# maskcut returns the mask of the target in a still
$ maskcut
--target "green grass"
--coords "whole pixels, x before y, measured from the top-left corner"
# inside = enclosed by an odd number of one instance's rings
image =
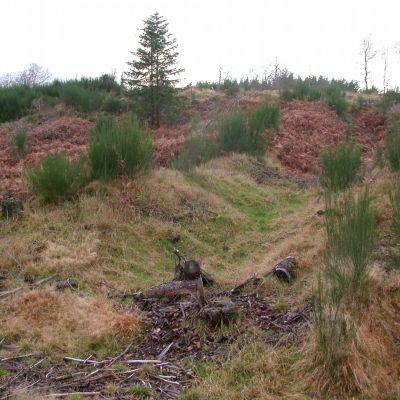
[[[127,389],[127,393],[136,396],[140,399],[145,399],[150,398],[153,394],[153,390],[151,387],[141,384],[135,384]]]
[[[0,380],[4,378],[5,378],[10,375],[10,371],[4,368],[0,368]]]
[[[218,278],[226,277],[226,270],[239,270],[250,254],[262,252],[259,243],[265,243],[267,235],[272,234],[274,220],[300,210],[306,203],[307,193],[290,184],[283,186],[279,183],[268,185],[258,185],[232,162],[226,166],[234,176],[220,176],[218,170],[213,173],[214,178],[208,179],[197,171],[188,176],[172,170],[155,171],[138,179],[133,188],[122,191],[119,183],[97,183],[98,189],[88,195],[83,191],[75,203],[67,202],[62,205],[48,205],[44,209],[40,206],[34,214],[29,207],[25,212],[24,224],[7,224],[2,227],[2,234],[14,241],[25,243],[24,248],[16,249],[16,257],[24,259],[23,252],[35,247],[35,243],[46,243],[55,241],[57,245],[67,249],[71,257],[47,258],[42,260],[39,269],[37,264],[29,264],[28,272],[38,278],[56,272],[77,279],[81,286],[93,294],[105,288],[93,284],[91,268],[74,268],[71,259],[89,259],[92,252],[96,254],[96,271],[107,281],[129,291],[153,285],[172,277],[176,260],[171,251],[177,246],[183,253],[206,263],[210,271]],[[166,239],[171,232],[181,235],[180,243],[174,246]],[[4,267],[15,272],[16,265],[8,260]],[[155,210],[149,215],[138,212],[143,208]],[[37,220],[40,220],[40,230],[36,230]],[[92,226],[91,230],[86,230],[83,226]]]

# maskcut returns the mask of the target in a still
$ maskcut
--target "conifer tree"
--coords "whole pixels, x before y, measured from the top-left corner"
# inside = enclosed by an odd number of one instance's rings
[[[130,68],[124,75],[123,82],[126,86],[141,98],[143,107],[153,126],[160,127],[160,122],[161,114],[168,104],[172,102],[176,92],[175,86],[180,80],[176,77],[184,70],[177,67],[177,60],[178,56],[176,39],[172,38],[168,30],[168,24],[164,18],[157,13],[155,13],[145,20],[141,35],[139,37],[139,47],[136,52],[131,53],[134,57],[133,61],[127,63]]]

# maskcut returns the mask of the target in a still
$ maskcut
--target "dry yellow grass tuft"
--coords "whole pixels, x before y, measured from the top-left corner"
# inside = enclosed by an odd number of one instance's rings
[[[45,290],[34,290],[0,303],[0,312],[2,316],[1,332],[5,335],[11,337],[43,351],[59,350],[65,353],[79,353],[91,350],[96,351],[112,351],[118,346],[135,339],[140,333],[140,320],[138,316],[119,311],[114,307],[112,302],[106,300],[79,296],[75,293],[66,292],[62,293],[47,289]]]
[[[305,362],[308,366],[307,370],[312,372],[306,377],[310,386],[321,394],[328,393],[339,398],[346,398],[349,394],[360,393],[372,399],[398,399],[400,395],[400,388],[397,383],[400,376],[400,366],[398,361],[400,354],[397,343],[400,339],[400,301],[389,296],[384,286],[379,286],[375,280],[370,288],[370,294],[368,307],[362,315],[361,320],[356,322],[355,331],[349,339],[350,345],[348,349],[343,349],[343,359],[338,363],[335,373],[337,378],[333,379],[330,371],[325,365],[325,354],[319,351],[316,340],[305,343],[305,352],[309,358]],[[354,322],[354,318],[346,314],[346,319]],[[301,369],[306,365],[300,364]]]

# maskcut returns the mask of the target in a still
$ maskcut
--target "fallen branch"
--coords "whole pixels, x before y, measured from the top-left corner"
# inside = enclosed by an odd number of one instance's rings
[[[1,358],[0,357],[0,362],[3,362],[8,361],[21,359],[34,356],[40,356],[37,354],[33,353],[29,353],[27,354],[13,357]]]
[[[96,396],[101,394],[101,392],[72,392],[68,393],[54,393],[47,395],[43,396],[46,397],[60,397],[79,396]]]
[[[10,290],[2,292],[0,292],[0,298],[4,298],[8,296],[16,293],[24,289],[23,287],[20,287]]]

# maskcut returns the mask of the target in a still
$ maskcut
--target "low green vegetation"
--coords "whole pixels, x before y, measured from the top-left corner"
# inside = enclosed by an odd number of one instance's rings
[[[345,93],[341,87],[335,83],[327,83],[319,84],[316,82],[312,82],[305,80],[297,80],[295,84],[290,88],[283,88],[280,93],[282,98],[285,100],[290,101],[295,99],[311,101],[321,101],[334,109],[339,116],[343,116],[347,108],[347,104],[345,98]]]
[[[104,99],[102,103],[102,106],[103,110],[109,113],[114,114],[120,113],[123,107],[123,104],[122,100],[118,98],[113,96],[107,95]]]
[[[351,351],[357,338],[356,334],[369,299],[369,261],[374,246],[376,233],[376,222],[375,213],[371,206],[371,198],[366,189],[357,197],[349,191],[342,196],[328,192],[325,197],[326,211],[326,226],[328,241],[325,262],[318,280],[318,286],[314,316],[314,329],[316,336],[316,351],[311,354],[319,374],[318,386],[326,385],[326,389],[342,394],[353,390],[351,375],[346,373]],[[349,386],[345,385],[349,381]]]
[[[197,135],[193,135],[186,140],[184,147],[179,154],[174,164],[176,168],[184,171],[188,171],[197,166],[205,163],[213,158],[218,154],[218,150],[215,141],[213,138]]]
[[[4,378],[8,376],[9,376],[10,373],[9,370],[8,370],[4,368],[0,368],[0,381],[3,377]]]
[[[259,156],[264,155],[268,144],[268,138],[265,132],[267,128],[276,130],[279,128],[280,114],[280,110],[278,106],[272,105],[267,105],[254,108],[248,111],[238,111],[227,114],[221,116],[218,126],[218,130],[217,141],[220,151],[225,153],[230,152],[245,153]]]
[[[381,169],[384,168],[385,164],[385,153],[384,148],[380,145],[379,144],[376,148],[374,158],[374,167],[377,167]]]
[[[153,390],[151,387],[141,384],[136,384],[128,388],[127,393],[136,396],[135,398],[141,399],[145,399],[150,398],[153,394]]]
[[[12,137],[12,141],[11,143],[13,151],[17,159],[22,159],[25,157],[27,149],[26,150],[27,138],[27,134],[26,130],[22,129],[18,130],[16,134]]]
[[[397,90],[389,90],[385,92],[381,101],[378,105],[384,112],[388,111],[395,105],[399,103],[400,103],[400,93],[399,89],[395,89]]]
[[[400,171],[400,121],[396,120],[389,127],[386,132],[386,157],[388,161],[390,168],[394,171]]]
[[[38,194],[45,202],[55,202],[62,199],[67,199],[77,192],[83,185],[86,181],[85,172],[80,163],[70,161],[62,154],[49,155],[45,158],[40,166],[35,167],[28,172],[27,177],[28,183],[34,193]]]
[[[72,107],[78,111],[86,113],[100,110],[103,107],[106,111],[112,109],[110,112],[115,113],[119,101],[115,96],[122,94],[122,87],[116,80],[114,76],[106,74],[96,78],[84,78],[66,81],[60,81],[56,80],[51,83],[32,87],[21,85],[0,88],[0,122],[10,121],[21,117],[29,113],[34,99],[40,99],[46,104],[54,104],[54,101],[60,101]]]
[[[242,110],[236,111],[222,115],[218,121],[216,137],[210,136],[203,136],[196,134],[190,137],[186,142],[175,163],[176,168],[186,171],[189,171],[194,167],[205,163],[215,157],[228,153],[242,153],[259,156],[260,157],[264,156],[268,145],[268,136],[265,129],[270,129],[276,131],[279,129],[280,117],[280,108],[275,105],[264,105],[259,107],[255,107],[249,110]]]
[[[392,208],[393,213],[392,216],[391,223],[391,227],[392,231],[395,236],[396,240],[400,242],[400,184],[398,183],[394,185],[394,187],[390,190],[389,195],[390,201]]]
[[[150,134],[146,129],[142,128],[136,118],[132,118],[121,121],[117,123],[111,118],[102,118],[98,122],[89,144],[89,157],[91,168],[92,178],[107,180],[118,176],[124,174],[131,177],[150,168],[153,156],[153,143]]]
[[[358,145],[348,141],[339,144],[335,147],[322,151],[321,155],[322,169],[321,184],[328,190],[336,192],[344,190],[350,187],[356,180],[362,163],[361,158],[361,147]]]

